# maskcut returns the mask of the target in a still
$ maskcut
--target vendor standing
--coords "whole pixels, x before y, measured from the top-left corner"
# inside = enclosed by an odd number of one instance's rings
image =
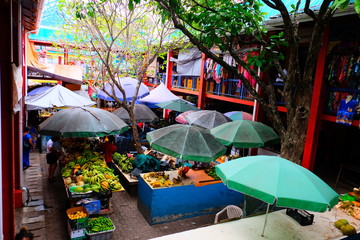
[[[117,147],[114,145],[115,139],[113,135],[106,137],[104,143],[100,146],[105,158],[105,161],[108,167],[113,169],[113,165],[112,158],[113,154],[117,151]]]

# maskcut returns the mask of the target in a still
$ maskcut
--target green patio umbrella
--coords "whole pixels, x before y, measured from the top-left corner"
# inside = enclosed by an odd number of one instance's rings
[[[212,129],[216,127],[225,123],[233,121],[230,118],[219,112],[214,110],[200,110],[202,111],[193,112],[186,116],[186,119],[190,125],[197,125],[208,129]]]
[[[274,132],[272,128],[266,125],[259,122],[252,121],[246,120],[236,120],[238,121],[229,122],[216,127],[210,130],[217,140],[223,144],[227,146],[232,145],[239,148],[255,148],[273,145],[279,143],[280,139],[278,135]]]
[[[173,100],[156,104],[158,107],[166,109],[173,110],[179,112],[183,112],[191,110],[198,111],[200,111],[200,109],[196,107],[189,102],[182,99],[175,99],[177,100]]]
[[[192,126],[179,124],[175,124],[147,133],[146,137],[152,148],[161,152],[180,159],[205,162],[209,162],[217,158],[226,152],[226,148],[213,137],[208,129],[197,126]]]
[[[155,120],[158,120],[158,117],[156,115],[150,108],[143,104],[135,104],[134,107],[134,115],[136,123],[142,123],[151,122]],[[114,114],[127,123],[130,123],[130,117],[128,113],[125,109],[126,108],[121,107],[112,112]]]
[[[128,129],[128,125],[123,121],[115,115],[105,110],[97,108],[87,107],[75,107],[73,108],[61,110],[50,117],[40,124],[39,127],[41,133],[47,135],[51,136],[72,137],[91,137],[111,135],[122,133]]]
[[[261,200],[268,203],[267,214],[270,204],[275,204],[280,207],[294,208],[319,212],[323,212],[337,204],[339,195],[321,179],[307,169],[286,159],[275,156],[266,156],[259,155],[239,158],[215,166],[216,172],[224,183],[231,189],[238,191]],[[265,229],[264,225],[263,235]]]

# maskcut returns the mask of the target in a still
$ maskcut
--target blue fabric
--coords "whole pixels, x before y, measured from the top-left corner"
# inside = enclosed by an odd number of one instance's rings
[[[28,167],[29,167],[30,163],[29,158],[30,150],[27,151],[23,150],[23,168]],[[24,135],[23,138],[23,142],[25,141],[29,141],[29,139],[32,139],[31,135],[28,133]]]
[[[356,100],[352,100],[347,103],[345,99],[342,99],[340,103],[339,109],[337,113],[336,119],[336,123],[347,125],[352,125],[352,122],[354,114],[355,109],[357,105],[357,101]]]

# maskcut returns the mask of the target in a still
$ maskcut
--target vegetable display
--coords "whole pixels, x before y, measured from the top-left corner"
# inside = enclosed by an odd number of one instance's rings
[[[107,231],[114,229],[114,226],[111,220],[111,219],[100,216],[101,217],[94,218],[90,218],[88,223],[87,232],[89,233],[93,233]]]
[[[77,212],[72,214],[68,214],[69,219],[74,220],[74,219],[78,219],[87,217],[87,214],[85,212],[81,211],[77,211]]]
[[[122,190],[123,188],[119,181],[118,177],[114,175],[113,170],[108,167],[104,161],[103,156],[99,153],[88,150],[85,150],[83,154],[75,154],[70,160],[61,171],[63,177],[65,182],[69,186],[78,186],[80,187],[75,189],[77,193],[93,191],[96,192],[100,192],[105,191],[109,189],[113,191]]]
[[[346,193],[339,197],[339,203],[335,206],[340,209],[349,215],[355,218],[356,219],[360,220],[360,189],[358,188],[354,188],[352,192]]]
[[[131,173],[133,170],[133,165],[132,165],[134,158],[131,154],[121,154],[116,152],[116,153],[113,154],[113,161],[118,165],[122,172],[127,173]]]
[[[220,178],[215,171],[215,167],[212,167],[208,169],[205,169],[205,173],[206,173],[210,176],[216,180],[220,180]]]

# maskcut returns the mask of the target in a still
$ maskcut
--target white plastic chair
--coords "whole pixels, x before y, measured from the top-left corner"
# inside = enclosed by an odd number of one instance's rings
[[[233,205],[229,205],[227,206],[216,214],[214,224],[218,223],[218,219],[220,215],[226,211],[227,217],[229,219],[239,219],[243,217],[243,212],[241,208],[237,206]]]

